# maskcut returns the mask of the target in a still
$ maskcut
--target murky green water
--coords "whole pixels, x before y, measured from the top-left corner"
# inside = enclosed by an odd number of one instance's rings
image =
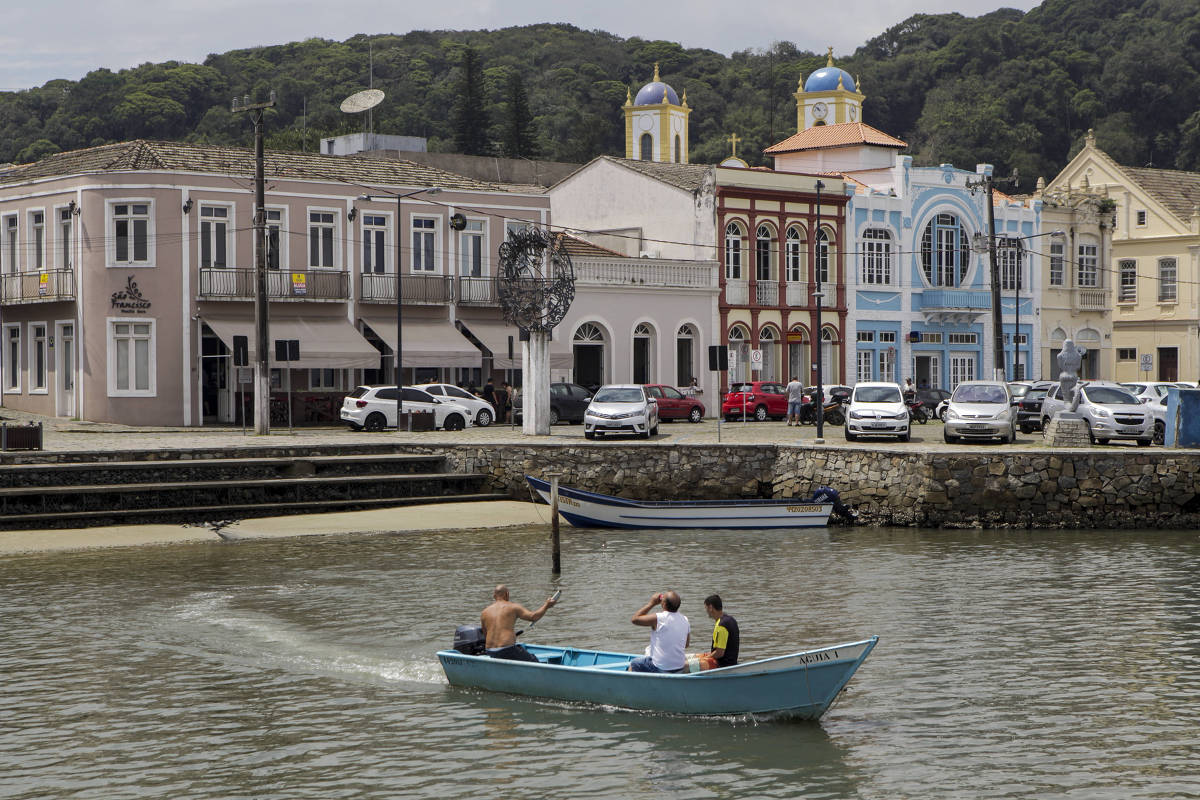
[[[0,798],[443,798],[447,797],[1082,798],[1200,798],[1200,589],[1200,545],[1195,534],[870,530],[764,533],[601,533],[564,529],[562,581],[551,580],[545,531],[465,532],[158,547],[10,557],[0,564]],[[699,600],[716,589],[742,624],[744,658],[879,634],[881,643],[821,723],[696,720],[589,708],[450,689],[432,653],[449,644],[455,624],[473,621],[501,579],[512,586],[515,599],[533,606],[560,584],[564,601],[532,630],[531,641],[639,652],[647,635],[627,619],[654,589],[678,588],[701,641],[709,627]]]

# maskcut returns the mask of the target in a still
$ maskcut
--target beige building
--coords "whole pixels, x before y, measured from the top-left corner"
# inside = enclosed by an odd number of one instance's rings
[[[1114,217],[1112,202],[1103,191],[1082,184],[1048,189],[1040,179],[1034,201],[1041,201],[1042,235],[1029,239],[1026,245],[1036,256],[1035,278],[1041,286],[1041,303],[1038,311],[1038,341],[1041,347],[1040,372],[1028,373],[1032,379],[1057,379],[1056,357],[1067,339],[1088,349],[1081,367],[1081,377],[1100,380],[1113,380],[1112,279],[1107,266],[1111,260]]]
[[[1098,147],[1090,131],[1083,149],[1044,190],[1051,196],[1074,192],[1098,192],[1112,201],[1098,207],[1113,214],[1112,247],[1106,258],[1101,252],[1097,268],[1100,285],[1111,287],[1112,329],[1108,376],[1120,381],[1139,379],[1164,380],[1196,380],[1200,375],[1200,289],[1197,283],[1200,256],[1200,173],[1121,166]]]

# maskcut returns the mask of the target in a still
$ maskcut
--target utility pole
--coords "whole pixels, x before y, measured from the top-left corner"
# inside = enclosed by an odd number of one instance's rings
[[[248,95],[244,96],[240,106],[237,97],[232,98],[232,113],[250,112],[254,126],[255,140],[255,213],[253,222],[255,259],[255,328],[256,354],[254,382],[254,412],[255,432],[259,435],[269,435],[270,429],[269,317],[267,287],[267,272],[263,122],[265,110],[276,105],[275,91],[272,91],[267,103],[250,104]]]
[[[987,248],[990,266],[993,337],[993,379],[1001,381],[1005,381],[1005,352],[1003,334],[1003,321],[1001,315],[1001,286],[997,256],[994,211],[994,187],[996,180],[993,175],[991,165],[980,165],[978,180],[968,180],[965,185],[973,194],[975,189],[983,187],[986,191],[987,233]],[[1015,169],[1012,176],[1001,181],[1016,186],[1018,178]]]

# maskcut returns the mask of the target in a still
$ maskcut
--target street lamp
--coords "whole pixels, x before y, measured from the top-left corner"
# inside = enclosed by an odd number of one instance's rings
[[[814,260],[816,287],[814,294],[816,315],[815,337],[816,351],[816,437],[818,441],[823,440],[824,399],[823,391],[822,301],[823,297],[822,282],[821,255],[821,190],[826,186],[818,179],[815,184],[816,196],[815,256]]]
[[[394,357],[394,370],[397,387],[396,409],[397,415],[396,423],[397,433],[401,432],[401,423],[403,404],[402,367],[402,247],[401,204],[404,199],[423,193],[429,195],[440,193],[442,188],[434,186],[396,195],[371,195],[365,194],[358,197],[359,201],[384,201],[394,197],[396,201],[396,217],[395,294],[397,330]]]

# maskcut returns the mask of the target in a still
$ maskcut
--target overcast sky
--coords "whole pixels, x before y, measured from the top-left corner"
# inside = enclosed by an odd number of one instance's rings
[[[1005,6],[1027,10],[1040,4],[1040,0],[829,0],[819,3],[790,0],[762,0],[669,2],[662,0],[607,0],[588,2],[565,0],[451,0],[447,2],[412,2],[405,0],[133,0],[61,0],[57,2],[9,2],[0,29],[0,90],[30,88],[56,78],[78,79],[96,67],[116,70],[144,63],[174,60],[199,63],[209,54],[241,48],[284,43],[314,37],[343,40],[356,34],[402,33],[414,30],[491,29],[542,22],[567,22],[585,29],[601,29],[622,37],[675,40],[686,47],[704,47],[727,54],[750,48],[765,48],[780,40],[792,41],[802,49],[820,52],[833,45],[835,55],[846,55],[872,37],[915,13],[957,12],[974,17]]]

